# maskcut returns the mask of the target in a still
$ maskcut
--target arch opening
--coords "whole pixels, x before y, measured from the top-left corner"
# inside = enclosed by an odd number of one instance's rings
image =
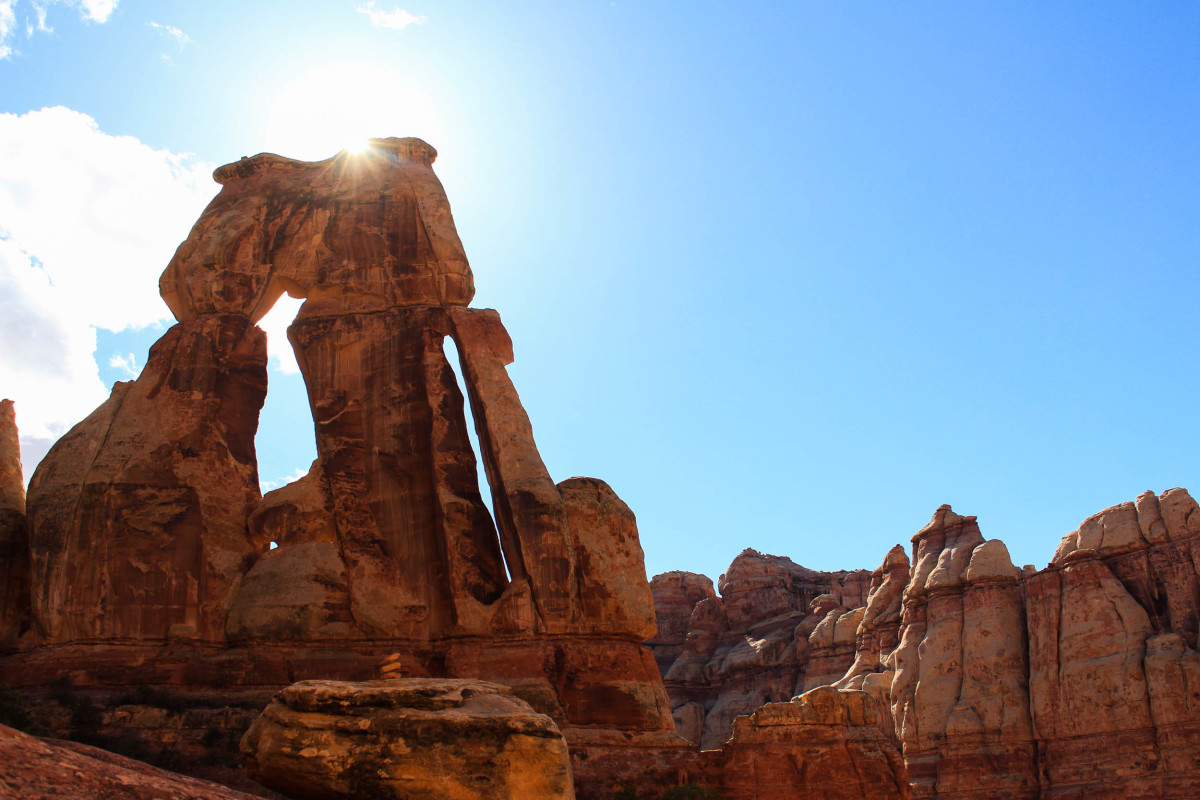
[[[463,407],[469,441],[475,461],[477,483],[482,501],[492,519],[495,530],[499,533],[493,501],[492,491],[487,477],[475,420],[461,367],[460,358],[456,343],[450,335],[443,337],[443,352],[455,377],[460,392],[463,397]],[[502,551],[502,562],[504,567],[506,580],[510,582],[514,579],[509,564],[510,554]]]
[[[279,488],[305,475],[317,456],[315,432],[305,383],[287,335],[287,330],[303,303],[303,297],[297,297],[281,282],[272,284],[272,288],[278,287],[273,306],[257,322],[267,335],[268,371],[268,392],[261,412],[255,442],[259,470],[260,488],[263,493]]]

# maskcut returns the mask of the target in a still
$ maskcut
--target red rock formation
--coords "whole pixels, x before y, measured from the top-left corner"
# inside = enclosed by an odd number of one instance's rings
[[[356,683],[307,680],[284,689],[251,727],[241,743],[250,775],[264,785],[301,800],[422,797],[432,800],[574,800],[567,745],[552,719],[537,713],[504,686],[480,681],[415,679],[396,679]]]
[[[4,399],[0,404],[0,652],[15,647],[18,639],[28,630],[30,622],[30,564],[25,490],[20,459],[20,450],[13,401]]]
[[[882,734],[881,726],[883,711],[872,697],[862,692],[821,687],[784,703],[770,703],[735,721],[733,736],[721,752],[710,754],[711,781],[719,786],[722,800],[907,800],[910,795],[904,764],[894,745]]]
[[[580,477],[555,483],[539,456],[529,420],[507,373],[513,346],[495,311],[468,308],[474,282],[432,163],[436,152],[420,140],[375,140],[367,154],[306,163],[264,154],[216,170],[221,189],[161,276],[160,291],[179,321],[154,347],[145,370],[60,441],[41,464],[30,486],[35,637],[0,663],[0,680],[34,687],[65,671],[79,687],[176,683],[194,688],[281,686],[302,678],[362,678],[384,653],[397,653],[407,674],[500,680],[559,722],[572,746],[627,752],[647,742],[666,753],[681,746],[658,670],[642,641],[656,631],[634,514],[603,481]],[[260,498],[253,441],[266,386],[265,336],[254,325],[283,292],[306,299],[288,334],[307,386],[319,454],[307,477]],[[454,340],[491,491],[494,517],[482,500],[459,381],[443,350],[447,336]]]
[[[693,610],[701,600],[717,597],[712,581],[707,576],[683,571],[674,571],[654,576],[649,583],[653,598],[657,627],[655,636],[645,642],[651,648],[661,671],[665,674],[682,653],[689,631],[689,621]]]
[[[117,383],[109,400],[61,439],[37,468],[29,488],[34,623],[45,643],[105,640],[164,641],[168,635],[223,641],[226,617],[236,584],[262,546],[250,540],[245,518],[260,498],[253,438],[266,389],[265,335],[243,316],[211,314],[175,325],[151,349],[145,369],[134,383]]]
[[[936,512],[932,521],[914,536],[914,563],[911,581],[905,591],[900,643],[893,656],[895,675],[891,688],[893,719],[903,750],[915,797],[953,796],[1035,798],[1039,787],[1033,760],[1035,750],[1028,710],[1027,646],[1019,575],[1001,542],[984,542],[974,517],[961,517],[945,505]]]
[[[253,797],[217,784],[178,775],[92,747],[72,742],[36,738],[0,725],[0,796],[30,800],[60,800],[64,798],[102,798],[106,800],[156,800],[163,797],[178,800],[258,800]]]
[[[1185,490],[1175,488],[1158,497],[1146,492],[1136,502],[1114,506],[1084,521],[1079,530],[1065,537],[1050,566],[1028,579],[1031,709],[1039,744],[1039,764],[1046,798],[1066,798],[1081,790],[1097,798],[1180,798],[1200,796],[1200,659],[1196,649],[1196,578],[1200,552],[1200,510]]]
[[[845,598],[849,603],[859,600],[867,587],[866,572],[826,573],[806,569],[788,559],[747,550],[737,556],[719,582],[721,597],[705,596],[704,588],[692,588],[690,596],[682,587],[704,587],[701,577],[685,573],[669,573],[653,581],[656,606],[671,609],[670,626],[650,642],[664,670],[664,675],[679,733],[705,749],[719,748],[731,735],[735,716],[749,714],[764,703],[786,701],[803,689],[810,658],[810,636],[823,618]],[[834,681],[843,674],[854,658],[853,628],[848,619],[841,631],[851,631],[838,652],[827,652],[820,665]],[[700,598],[692,607],[680,653],[679,638],[681,608],[694,597]]]
[[[903,593],[909,581],[910,565],[908,557],[902,545],[896,545],[886,556],[882,565],[872,573],[871,586],[861,622],[855,633],[855,659],[849,670],[834,684],[837,688],[862,689],[868,682],[884,689],[881,699],[885,706],[890,704],[891,667],[889,659],[899,642]]]

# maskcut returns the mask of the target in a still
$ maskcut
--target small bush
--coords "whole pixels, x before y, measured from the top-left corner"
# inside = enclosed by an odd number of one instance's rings
[[[662,794],[662,800],[720,800],[720,796],[717,790],[691,783],[669,788]]]
[[[635,788],[626,784],[614,794],[614,800],[638,800],[637,792]]]

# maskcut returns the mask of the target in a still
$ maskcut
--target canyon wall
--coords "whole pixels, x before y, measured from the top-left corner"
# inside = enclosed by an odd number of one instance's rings
[[[807,634],[808,660],[775,659],[765,673],[777,682],[798,672],[797,685],[813,690],[796,698],[797,703],[819,691],[862,692],[883,710],[871,720],[900,752],[913,798],[1152,798],[1178,800],[1200,796],[1200,511],[1185,489],[1173,489],[1158,496],[1150,492],[1096,514],[1063,539],[1047,569],[1015,568],[1002,541],[984,539],[974,517],[960,516],[944,505],[912,539],[912,561],[898,545],[871,575],[865,604],[856,610],[833,609]],[[730,628],[713,611],[724,607],[725,598],[706,594],[693,604],[681,653],[664,670],[679,733],[704,747],[728,754],[738,741],[739,725],[762,725],[735,720],[732,737],[708,721],[710,708],[695,699],[697,690],[718,698],[744,696],[744,682],[713,671],[691,685],[678,680],[717,635],[730,636]],[[704,577],[672,572],[651,581],[663,620],[652,646],[668,657],[680,634],[687,587],[705,587]],[[851,641],[852,663],[831,681],[829,659],[842,658],[845,641]],[[771,608],[778,589],[766,585],[754,590],[763,608]],[[750,625],[741,632],[746,648],[759,641]],[[756,604],[741,592],[734,601],[743,608]],[[803,638],[797,625],[793,644]]]

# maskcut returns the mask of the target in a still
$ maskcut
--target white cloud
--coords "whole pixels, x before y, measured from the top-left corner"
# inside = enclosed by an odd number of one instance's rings
[[[137,363],[136,357],[132,352],[126,355],[114,354],[109,358],[109,366],[120,370],[125,373],[129,378],[134,379],[140,374],[141,368]]]
[[[260,492],[265,495],[268,492],[296,481],[308,474],[310,467],[304,468],[297,468],[292,475],[275,480],[260,480]]]
[[[209,177],[213,165],[199,163],[190,157],[152,148],[132,137],[105,135],[90,116],[58,106],[20,115],[0,113],[0,342],[0,396],[15,399],[27,480],[48,445],[90,412],[107,396],[95,358],[96,328],[118,331],[171,319],[157,292],[157,278],[217,187]]]
[[[8,44],[11,40],[16,23],[15,10],[15,0],[0,0],[0,59],[9,57],[13,51]]]
[[[414,15],[404,9],[396,8],[389,12],[375,8],[375,0],[371,0],[357,8],[358,13],[367,15],[373,27],[391,29],[401,31],[411,25],[418,25],[427,21],[427,17]]]
[[[117,4],[118,0],[79,0],[79,4],[81,13],[85,18],[96,22],[103,23],[107,21],[115,9]],[[69,0],[65,0],[70,4],[74,4]]]
[[[117,6],[118,0],[33,0],[26,4],[26,21],[24,26],[27,37],[31,37],[35,31],[48,32],[53,31],[46,23],[48,7],[59,4],[77,8],[82,18],[90,22],[103,23],[108,21]],[[11,43],[16,26],[16,10],[19,0],[0,0],[0,59],[8,58],[13,52]],[[28,15],[30,8],[36,22],[32,21]]]
[[[159,23],[151,21],[147,23],[150,27],[154,29],[162,35],[175,42],[177,48],[181,51],[192,42],[191,38],[180,29],[174,26]]]

